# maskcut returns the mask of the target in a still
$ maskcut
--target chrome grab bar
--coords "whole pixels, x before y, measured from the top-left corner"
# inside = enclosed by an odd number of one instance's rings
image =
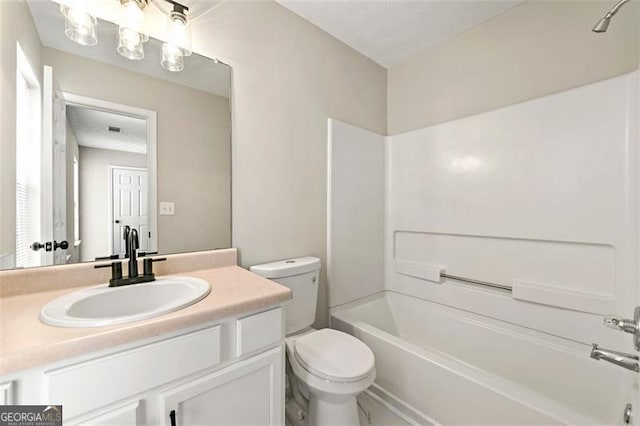
[[[504,290],[508,291],[512,291],[513,289],[511,286],[480,280],[453,275],[441,272],[440,277],[468,283],[477,285],[482,286]]]
[[[612,350],[600,349],[597,344],[593,344],[590,357],[596,360],[603,360],[614,364],[635,372],[640,372],[639,359],[637,355],[630,354]]]

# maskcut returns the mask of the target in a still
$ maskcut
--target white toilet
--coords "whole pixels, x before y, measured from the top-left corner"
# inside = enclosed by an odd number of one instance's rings
[[[296,380],[292,380],[292,386],[297,386],[309,405],[308,424],[315,425],[359,424],[356,397],[373,383],[375,376],[374,354],[363,342],[348,334],[332,329],[315,330],[311,328],[315,318],[319,279],[320,259],[313,257],[304,257],[254,266],[249,269],[255,273],[290,288],[293,294],[293,299],[285,304],[287,358]]]

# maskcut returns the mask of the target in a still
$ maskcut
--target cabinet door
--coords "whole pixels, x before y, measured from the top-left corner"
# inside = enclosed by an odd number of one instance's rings
[[[96,416],[74,420],[69,422],[69,426],[79,425],[88,426],[135,426],[142,425],[140,408],[141,406],[141,401],[136,401],[107,411],[106,411]]]
[[[283,365],[284,361],[282,348],[278,347],[186,384],[161,394],[163,425],[171,426],[170,413],[175,410],[176,426],[220,425],[281,425],[284,421],[284,378]]]

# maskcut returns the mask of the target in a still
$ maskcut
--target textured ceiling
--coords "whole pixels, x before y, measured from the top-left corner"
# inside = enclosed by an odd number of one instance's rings
[[[107,21],[100,21],[98,25],[98,44],[90,47],[82,46],[68,39],[64,33],[64,19],[59,10],[58,4],[48,0],[29,0],[28,4],[41,41],[44,46],[64,51],[73,54],[109,64],[135,72],[182,85],[223,97],[229,98],[230,90],[230,70],[227,66],[200,55],[194,54],[185,58],[185,68],[182,72],[174,73],[164,70],[161,66],[161,42],[152,38],[145,45],[145,58],[141,61],[132,61],[122,57],[117,52],[117,26]],[[207,4],[201,1],[197,4]]]
[[[279,3],[299,15],[386,68],[392,67],[422,51],[426,50],[474,26],[523,2],[525,0],[275,0]]]
[[[145,154],[146,150],[146,120],[82,107],[68,106],[67,111],[68,120],[79,145],[85,147]],[[118,127],[122,129],[121,133],[113,133],[108,130],[109,126]]]

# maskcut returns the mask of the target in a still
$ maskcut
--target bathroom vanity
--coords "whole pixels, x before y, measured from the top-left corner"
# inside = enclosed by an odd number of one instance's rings
[[[291,296],[287,289],[253,274],[233,264],[191,271],[183,270],[190,254],[170,256],[165,268],[208,281],[212,292],[201,301],[184,309],[148,320],[108,327],[66,328],[46,326],[38,320],[38,312],[44,302],[74,290],[69,288],[0,297],[3,327],[0,344],[0,404],[63,405],[64,424],[120,425],[253,424],[282,424],[284,420],[284,320],[281,304]],[[222,250],[228,259],[235,258],[235,250]],[[22,323],[21,327],[12,326],[17,321]],[[217,252],[209,252],[214,258]],[[81,265],[67,267],[75,269]]]

